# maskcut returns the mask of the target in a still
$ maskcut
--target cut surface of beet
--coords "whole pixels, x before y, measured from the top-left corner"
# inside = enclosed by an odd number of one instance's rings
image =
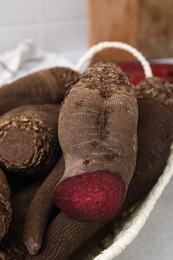
[[[35,148],[33,137],[29,132],[24,131],[17,129],[17,131],[13,130],[9,130],[6,134],[1,141],[0,156],[1,157],[5,159],[7,161],[14,163],[18,163],[20,162],[22,164],[27,162],[28,161],[34,156]]]
[[[81,220],[100,220],[100,221],[108,219],[112,217],[118,213],[123,203],[125,188],[122,178],[115,174],[105,171],[97,171],[95,172],[87,173],[69,178],[61,182],[57,187],[55,191],[55,202],[58,207],[67,214],[72,217]]]

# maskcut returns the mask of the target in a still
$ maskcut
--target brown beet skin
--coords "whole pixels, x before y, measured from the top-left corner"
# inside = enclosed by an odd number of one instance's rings
[[[79,73],[69,68],[59,67],[52,68],[43,70],[28,75],[0,88],[0,115],[2,115],[10,110],[20,106],[34,104],[58,103],[62,101],[68,88],[66,85],[73,81],[78,77]]]
[[[127,210],[134,203],[138,201],[147,194],[162,173],[168,157],[173,135],[172,129],[173,125],[171,106],[166,106],[167,99],[160,103],[149,94],[149,95],[138,98],[139,113],[138,130],[138,151],[136,168],[126,196],[123,208]],[[33,257],[28,257],[27,260],[32,259],[32,260],[47,259],[82,259],[83,253],[81,250],[91,250],[92,247],[91,242],[94,246],[96,241],[98,242],[100,237],[102,237],[108,232],[105,228],[95,235],[80,248],[79,248],[84,241],[104,225],[106,224],[105,222],[81,221],[70,218],[63,213],[62,213],[54,219],[45,235],[45,243],[37,256]],[[161,79],[156,81],[156,82],[161,84],[165,96],[169,95],[171,87],[168,82],[163,84],[163,80]],[[108,224],[109,232],[111,228],[110,226],[115,224],[116,219]],[[144,89],[148,90],[151,93],[148,88],[148,80],[146,80]],[[76,253],[69,258],[69,256],[78,248],[80,249]],[[158,84],[155,85],[155,79],[154,82],[154,90]],[[158,92],[160,97],[161,89]],[[172,102],[173,98],[169,101]]]
[[[64,172],[64,161],[63,156],[57,163],[56,165],[50,173],[35,195],[31,203],[26,217],[24,230],[23,241],[30,254],[32,255],[37,253],[41,247],[42,243],[43,236],[49,216],[54,205],[54,191],[57,184],[61,178]]]
[[[47,259],[45,260],[57,259],[66,260],[69,256],[74,250],[76,248],[80,245],[90,236],[103,226],[105,222],[92,221],[92,222],[85,221],[81,221],[74,219],[71,218],[62,212],[52,221],[52,222],[47,231],[46,234],[43,246],[40,252],[35,256],[29,256],[25,259],[28,260],[36,260]]]
[[[163,172],[169,155],[170,150],[170,146],[173,140],[173,114],[170,109],[161,103],[152,99],[148,97],[146,98],[138,99],[139,114],[138,127],[138,145],[137,160],[135,170],[131,182],[130,182],[122,210],[128,210],[133,204],[138,202],[145,196],[147,195]],[[88,255],[91,251],[95,247],[99,246],[99,244],[111,231],[115,225],[117,219],[115,219],[100,230],[95,233],[87,240],[80,246],[79,246],[74,254],[71,255],[70,259],[75,260],[82,259]],[[169,89],[165,87],[165,91],[169,91]]]
[[[144,80],[138,85],[136,90],[138,97],[139,118],[138,123],[138,147],[136,167],[131,181],[129,185],[127,193],[122,210],[128,210],[131,206],[139,201],[147,195],[163,172],[170,152],[170,147],[173,141],[173,113],[171,107],[172,107],[171,103],[173,99],[173,95],[171,93],[171,88],[173,91],[173,85],[161,78],[154,77],[154,78]],[[72,260],[82,259],[88,255],[94,247],[99,246],[99,244],[104,237],[109,234],[115,225],[117,219],[115,219],[95,233],[78,248],[70,258]],[[151,92],[151,87],[155,92],[154,96],[150,94]],[[156,98],[156,91],[158,95]],[[168,103],[169,98],[170,102]],[[73,233],[75,238],[74,232]]]
[[[11,196],[10,188],[8,184],[7,180],[3,171],[0,168],[0,241],[8,231],[9,226],[11,219],[12,211],[11,204],[11,200],[10,196]]]
[[[11,220],[9,231],[7,235],[1,244],[0,249],[0,255],[2,251],[2,248],[6,257],[5,259],[18,260],[24,260],[27,254],[27,251],[24,246],[22,242],[23,235],[24,223],[27,211],[28,211],[29,205],[34,195],[41,185],[42,181],[44,180],[40,180],[34,183],[35,184],[30,185],[21,191],[15,196],[13,197],[12,202],[13,213],[12,218],[12,222]]]
[[[115,64],[107,63],[97,63],[86,71],[73,86],[65,99],[60,111],[58,131],[60,144],[65,158],[65,172],[55,192],[55,202],[59,208],[69,215],[77,219],[94,220],[105,220],[112,217],[118,213],[123,203],[124,198],[135,167],[137,147],[137,127],[138,113],[137,102],[134,93],[133,87],[130,83],[127,77]]]
[[[155,77],[148,79],[144,80],[138,85],[136,90],[138,98],[139,115],[138,130],[138,145],[137,160],[135,169],[134,174],[129,186],[124,206],[125,209],[129,207],[144,197],[151,190],[153,186],[157,181],[160,176],[163,172],[170,152],[170,147],[173,141],[173,85],[167,81],[161,78]]]
[[[60,105],[50,104],[45,104],[43,105],[30,105],[21,107],[14,109],[3,115],[0,119],[0,164],[2,168],[11,173],[15,173],[30,177],[41,176],[44,174],[49,172],[53,167],[61,154],[61,150],[59,146],[58,138],[57,133],[57,119],[59,115],[59,111]]]

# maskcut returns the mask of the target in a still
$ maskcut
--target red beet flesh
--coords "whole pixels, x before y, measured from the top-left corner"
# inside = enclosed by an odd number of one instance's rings
[[[55,202],[58,207],[67,214],[72,217],[81,220],[106,220],[116,215],[121,208],[123,203],[124,198],[125,188],[123,180],[117,175],[104,171],[97,171],[95,172],[87,173],[69,178],[61,182],[57,187],[55,191]]]

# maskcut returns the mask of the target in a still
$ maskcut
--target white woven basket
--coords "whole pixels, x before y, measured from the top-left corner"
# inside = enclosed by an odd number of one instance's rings
[[[170,150],[170,154],[164,171],[153,188],[143,202],[128,216],[128,220],[121,225],[121,227],[117,227],[113,228],[113,238],[109,235],[103,244],[103,248],[97,248],[96,253],[92,252],[87,259],[102,260],[112,260],[118,255],[131,243],[141,230],[153,209],[157,201],[161,195],[164,189],[169,182],[171,177],[173,174],[173,144]],[[129,52],[137,58],[140,62],[143,68],[146,77],[152,77],[152,73],[151,68],[149,64],[140,52],[139,52],[134,48],[127,44],[119,42],[102,42],[96,45],[95,45],[88,50],[84,56],[80,58],[75,68],[75,69],[81,71],[83,64],[93,58],[96,53],[106,48],[119,48],[125,50]],[[97,250],[101,252],[98,254]]]

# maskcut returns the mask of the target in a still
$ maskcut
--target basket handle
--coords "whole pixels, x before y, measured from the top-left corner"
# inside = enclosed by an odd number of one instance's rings
[[[75,67],[75,68],[77,71],[81,71],[82,67],[83,66],[85,62],[89,61],[93,58],[95,54],[103,50],[108,48],[112,48],[121,49],[127,51],[133,55],[141,64],[142,68],[143,66],[144,73],[146,78],[152,77],[153,75],[150,64],[149,63],[143,55],[136,49],[130,45],[127,44],[122,42],[118,42],[114,41],[115,42],[104,41],[106,42],[101,42],[95,45],[94,45],[90,48],[88,50],[78,61]]]

